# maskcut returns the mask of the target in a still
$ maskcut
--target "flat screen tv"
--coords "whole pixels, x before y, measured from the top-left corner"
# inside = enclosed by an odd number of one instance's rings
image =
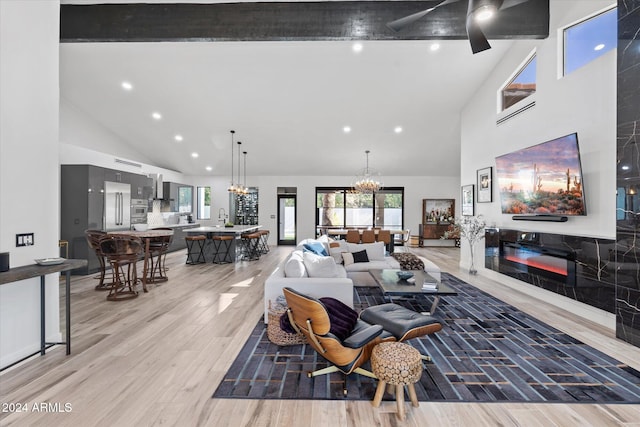
[[[573,133],[556,139],[500,156],[496,158],[496,175],[503,214],[575,216],[586,215],[586,207],[584,195],[583,179],[577,133]]]

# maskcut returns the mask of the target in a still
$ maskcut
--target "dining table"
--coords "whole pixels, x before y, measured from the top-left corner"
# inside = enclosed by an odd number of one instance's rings
[[[108,231],[107,235],[127,235],[137,237],[145,242],[144,260],[143,265],[142,284],[144,292],[148,292],[147,286],[147,279],[150,256],[150,243],[153,238],[171,236],[173,235],[173,230],[152,230],[141,231],[131,230],[126,230]]]
[[[394,244],[395,236],[398,235],[402,236],[408,234],[410,230],[392,229],[388,229],[392,237],[388,246],[388,250],[391,254],[394,249]],[[346,237],[347,233],[350,229],[338,228],[330,228],[326,230],[326,234],[333,237],[336,236],[340,238]],[[375,227],[374,231],[376,236],[377,236],[379,229]],[[360,233],[361,237],[364,230],[366,229],[357,229]]]

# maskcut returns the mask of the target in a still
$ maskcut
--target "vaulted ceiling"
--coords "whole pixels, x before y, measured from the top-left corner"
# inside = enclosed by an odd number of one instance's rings
[[[274,3],[226,4],[224,14],[213,13],[219,25],[212,25],[212,32],[205,33],[209,12],[199,8],[201,19],[194,18],[193,11],[176,13],[175,5],[149,4],[161,9],[126,9],[132,5],[110,4],[114,11],[106,14],[92,6],[62,5],[61,15],[60,77],[61,97],[143,155],[155,165],[193,175],[226,175],[230,173],[231,128],[247,154],[247,167],[250,175],[350,175],[365,162],[364,150],[371,150],[370,163],[386,175],[459,176],[460,111],[514,41],[489,38],[493,49],[473,55],[467,41],[452,33],[450,37],[429,33],[429,22],[421,22],[405,34],[381,29],[387,21],[440,2],[334,2],[333,12],[309,12],[312,4],[322,10],[321,3],[296,4],[306,7],[305,27],[285,18],[300,15],[301,11],[291,7],[280,15],[271,13]],[[345,32],[345,25],[336,25],[337,20],[353,16],[352,7],[377,3],[360,11],[348,27],[359,34]],[[459,28],[459,20],[465,18],[465,0],[461,19],[451,11],[436,17],[440,23],[449,18],[451,28]],[[509,9],[511,15],[527,11],[536,0]],[[541,14],[548,34],[548,1]],[[132,83],[132,91],[120,88],[123,80]],[[363,50],[354,53],[353,42],[360,41]],[[150,117],[155,110],[163,115],[160,121]],[[437,51],[430,50],[435,41],[441,46]],[[182,142],[175,141],[175,135],[182,135]],[[85,18],[76,16],[80,9]],[[315,30],[309,22],[318,23]]]

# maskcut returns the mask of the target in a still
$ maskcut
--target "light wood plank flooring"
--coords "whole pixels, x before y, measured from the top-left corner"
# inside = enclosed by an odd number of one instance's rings
[[[150,292],[130,301],[107,302],[105,293],[94,291],[95,280],[91,276],[74,278],[72,285],[72,355],[65,356],[63,347],[53,349],[44,357],[37,357],[0,374],[0,402],[25,404],[29,410],[19,413],[0,413],[0,426],[129,426],[160,425],[193,426],[392,426],[396,425],[425,426],[640,426],[640,405],[420,403],[419,409],[408,406],[407,420],[402,423],[396,420],[393,402],[384,402],[380,408],[373,408],[369,402],[212,399],[212,394],[263,312],[263,281],[292,248],[280,246],[257,261],[225,265],[184,265],[185,251],[170,254],[167,259],[170,280],[163,284],[150,286]],[[626,363],[640,370],[640,349],[615,339],[613,332],[527,296],[482,276],[470,277],[458,267],[459,248],[421,248],[412,250],[429,258],[442,268]],[[44,412],[34,411],[42,403],[49,405]]]

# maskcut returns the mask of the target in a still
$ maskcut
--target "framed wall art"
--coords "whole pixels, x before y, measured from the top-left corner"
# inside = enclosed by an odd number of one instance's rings
[[[462,203],[461,212],[463,216],[474,216],[474,184],[462,186],[462,190],[461,199]]]
[[[423,199],[423,217],[422,224],[450,224],[455,215],[455,199]]]
[[[488,203],[492,202],[492,167],[488,167],[486,168],[477,170],[477,203]]]

